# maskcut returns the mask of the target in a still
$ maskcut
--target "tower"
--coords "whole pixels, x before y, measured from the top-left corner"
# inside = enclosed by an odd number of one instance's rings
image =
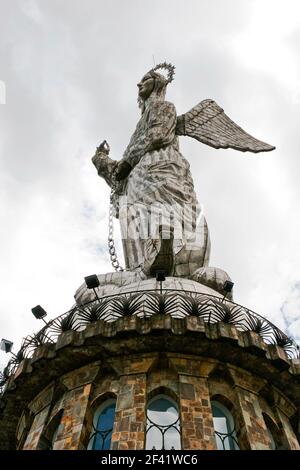
[[[223,298],[220,293],[207,286],[190,280],[168,277],[164,282],[162,293],[160,282],[152,279],[124,286],[112,295],[100,296],[85,288],[85,302],[50,322],[36,334],[25,339],[23,346],[24,359],[18,358],[12,359],[6,372],[7,378],[1,400],[1,446],[5,449],[108,449],[180,448],[189,450],[234,449],[299,449],[299,360],[296,345],[273,325],[249,310]]]

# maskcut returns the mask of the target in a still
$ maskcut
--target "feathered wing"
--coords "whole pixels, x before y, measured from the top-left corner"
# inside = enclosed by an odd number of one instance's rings
[[[213,100],[207,99],[202,101],[186,113],[177,118],[176,134],[188,136],[192,137],[203,143],[216,148],[232,148],[241,151],[248,151],[256,153],[266,151],[270,151],[276,148],[253,137],[247,133],[227,116],[222,108]]]

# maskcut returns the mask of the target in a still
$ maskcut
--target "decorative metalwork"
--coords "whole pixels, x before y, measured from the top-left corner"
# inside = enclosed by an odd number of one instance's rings
[[[91,441],[93,442],[93,446],[92,449],[95,450],[94,448],[94,444],[97,439],[97,436],[100,436],[101,440],[100,439],[100,444],[99,448],[96,449],[99,450],[105,450],[105,445],[107,441],[107,438],[112,434],[113,428],[113,427],[110,429],[99,431],[101,430],[96,429],[94,425],[93,426],[94,431],[91,435],[89,442]]]
[[[162,445],[161,449],[157,449],[160,450],[170,450],[170,449],[166,449],[165,444],[165,436],[167,432],[171,429],[173,429],[178,432],[179,436],[180,434],[180,419],[178,415],[178,417],[174,422],[168,425],[162,425],[155,423],[147,416],[147,428],[146,433],[147,435],[149,431],[154,428],[160,431],[162,439]],[[151,450],[157,450],[156,448],[154,445]],[[175,450],[172,446],[171,450]]]
[[[116,401],[111,402],[109,403],[105,402],[100,408],[101,412],[97,411],[94,417],[92,427],[93,425],[93,431],[90,436],[89,441],[88,449],[95,450],[108,450],[110,447],[111,439],[113,428],[114,422]]]
[[[112,300],[111,311],[110,316],[111,314],[114,318],[118,318],[118,316],[123,316],[125,317],[134,315],[138,313],[143,305],[143,301],[138,294],[134,294],[129,297],[118,297]]]
[[[7,382],[8,378],[16,369],[18,365],[24,358],[32,356],[36,348],[44,344],[56,342],[60,334],[67,331],[83,331],[88,324],[101,320],[110,323],[124,317],[135,316],[142,318],[149,318],[154,315],[170,315],[174,318],[184,318],[188,316],[195,316],[200,318],[206,323],[211,324],[222,322],[234,325],[240,331],[252,331],[260,335],[265,343],[277,345],[285,350],[289,358],[300,358],[299,347],[294,340],[281,331],[272,323],[258,314],[244,307],[226,299],[222,300],[218,297],[197,292],[171,290],[165,289],[161,294],[159,290],[150,290],[121,293],[104,296],[100,298],[95,297],[92,301],[80,306],[76,305],[66,312],[54,319],[49,321],[41,330],[34,334],[28,336],[24,339],[19,352],[11,358],[0,377],[0,386]]]
[[[215,431],[215,435],[219,438],[222,445],[222,450],[227,450],[226,445],[226,439],[228,439],[229,446],[231,447],[231,444],[233,441],[235,450],[239,450],[239,446],[236,437],[236,432],[234,428],[233,430],[227,433],[223,433],[218,431]],[[229,449],[232,450],[234,449]]]
[[[146,311],[148,311],[149,315],[158,314],[164,315],[169,314],[171,315],[175,313],[178,308],[177,296],[166,293],[150,292],[146,299]]]
[[[230,411],[225,406],[218,402],[213,400],[211,403],[212,407],[213,419],[217,448],[220,450],[239,450],[239,445],[236,436],[235,424],[234,419]]]

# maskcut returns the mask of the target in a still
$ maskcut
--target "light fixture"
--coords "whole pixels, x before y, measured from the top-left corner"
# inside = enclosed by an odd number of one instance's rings
[[[91,275],[84,278],[86,283],[87,288],[91,289],[95,289],[95,288],[99,287],[100,283],[97,275],[93,274],[95,275]]]
[[[222,299],[222,303],[223,302],[226,296],[232,291],[234,284],[232,281],[227,280],[224,282],[223,289],[224,295]]]
[[[32,308],[31,310],[36,319],[41,319],[43,320],[46,325],[47,323],[44,319],[45,316],[47,316],[47,313],[40,305],[36,305],[38,306]]]
[[[86,285],[88,289],[93,289],[95,295],[98,301],[100,302],[100,300],[96,291],[96,288],[100,286],[100,283],[97,275],[93,274],[95,275],[91,275],[84,278],[85,280]]]
[[[6,352],[7,353],[11,353],[12,348],[13,344],[14,343],[10,341],[5,339],[2,339],[0,343],[0,349]]]
[[[165,281],[166,277],[165,275],[165,271],[163,270],[159,270],[157,271],[156,272],[156,281],[159,282],[160,282],[160,293],[162,296],[162,282]]]

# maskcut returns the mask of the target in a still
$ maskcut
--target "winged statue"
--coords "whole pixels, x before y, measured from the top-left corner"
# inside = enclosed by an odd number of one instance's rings
[[[256,153],[274,150],[276,148],[255,138],[246,132],[226,115],[221,107],[215,101],[207,99],[202,101],[186,113],[177,117],[176,134],[179,135],[188,136],[194,138],[203,143],[217,149],[221,148],[225,149],[230,148],[243,152],[248,151]]]
[[[117,258],[113,238],[113,217],[119,217],[125,263],[127,272],[138,273],[144,278],[155,276],[158,271],[164,271],[166,275],[194,279],[198,272],[209,265],[210,243],[208,227],[195,193],[193,180],[188,162],[179,150],[179,136],[188,136],[217,149],[231,148],[243,152],[247,151],[256,153],[270,151],[275,147],[259,140],[250,135],[228,117],[220,106],[212,99],[205,99],[183,115],[177,116],[175,105],[165,100],[167,86],[174,79],[175,67],[164,62],[151,69],[138,84],[138,101],[141,112],[141,117],[120,161],[111,159],[109,155],[110,148],[105,140],[98,148],[92,160],[100,176],[104,178],[111,188],[110,230],[108,241],[112,264],[116,271],[123,271]]]

